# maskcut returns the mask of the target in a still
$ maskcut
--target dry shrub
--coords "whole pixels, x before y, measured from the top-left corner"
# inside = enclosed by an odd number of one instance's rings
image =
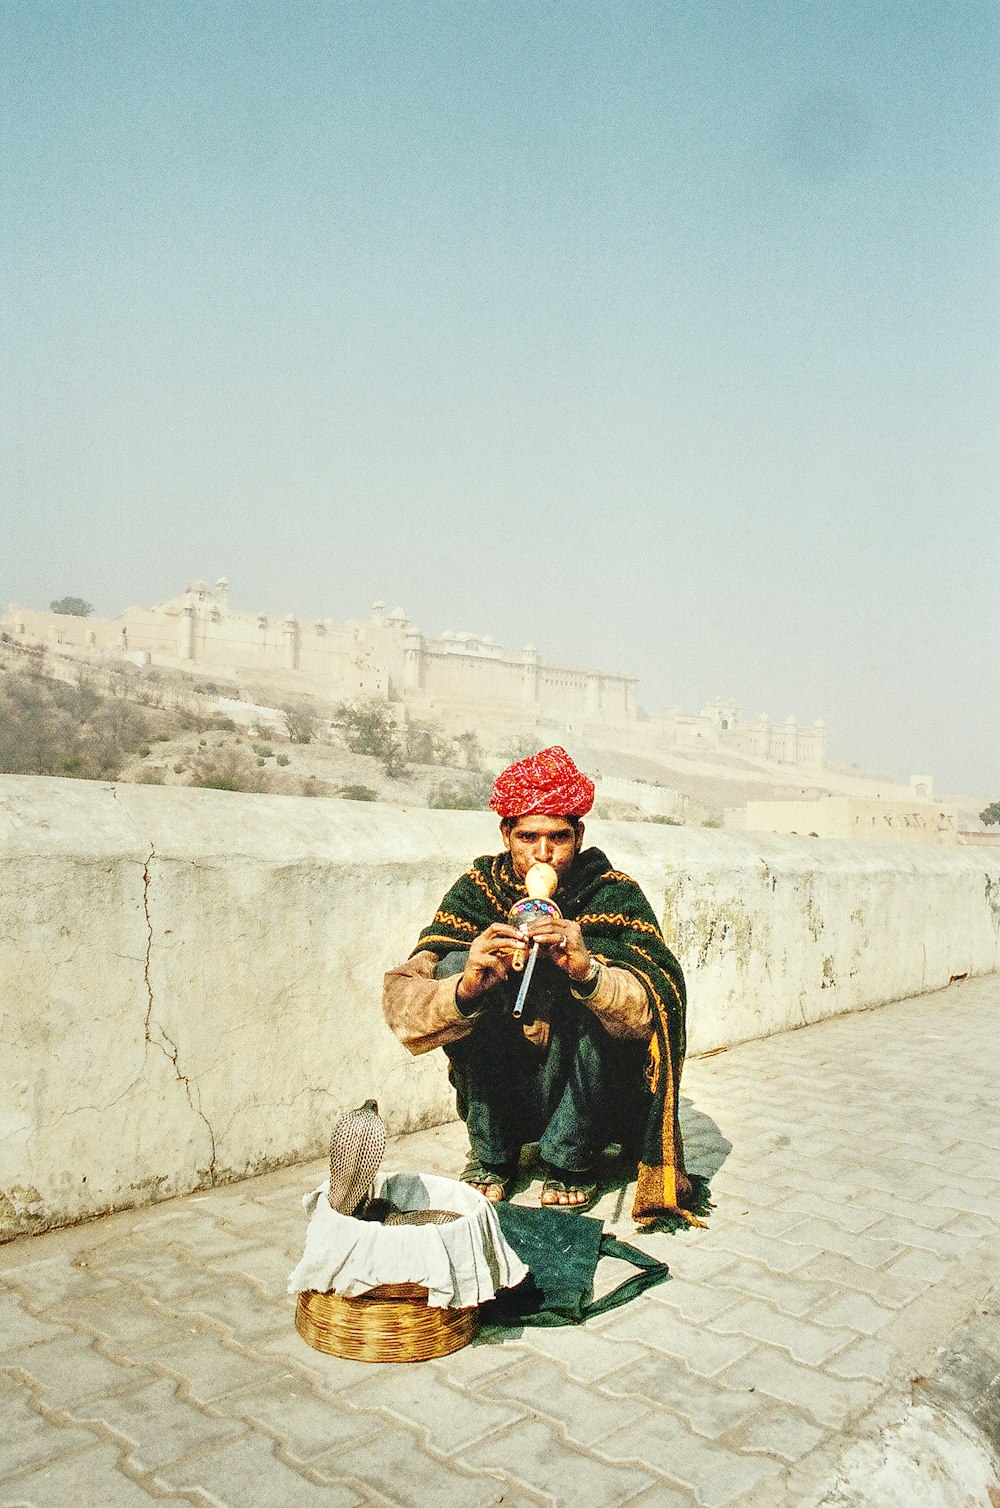
[[[141,712],[129,703],[105,697],[88,684],[73,686],[29,673],[0,671],[0,771],[8,773],[55,775],[95,779],[117,779],[130,756],[146,743],[150,729]]]
[[[190,784],[197,787],[251,793],[263,793],[271,790],[267,773],[258,766],[256,757],[238,743],[207,748],[200,748],[190,757],[189,768],[191,777]]]

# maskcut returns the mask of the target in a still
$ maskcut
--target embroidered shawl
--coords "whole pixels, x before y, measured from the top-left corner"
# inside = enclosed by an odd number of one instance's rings
[[[666,944],[644,893],[631,877],[612,868],[605,854],[595,847],[581,851],[555,897],[563,916],[579,923],[589,950],[604,964],[626,968],[642,982],[650,1002],[654,1026],[645,1069],[649,1103],[640,1157],[633,1218],[647,1229],[662,1219],[700,1224],[695,1215],[707,1210],[707,1193],[702,1180],[686,1175],[678,1113],[678,1090],[686,1043],[685,1026],[686,994],[682,968]],[[517,877],[508,853],[478,858],[444,896],[431,924],[422,931],[415,952],[426,950],[440,955],[467,946],[491,923],[505,921],[511,906],[527,892]]]

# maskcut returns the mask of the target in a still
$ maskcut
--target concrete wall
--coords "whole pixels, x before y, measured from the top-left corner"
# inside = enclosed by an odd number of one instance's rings
[[[0,793],[0,1237],[44,1228],[322,1153],[335,1114],[374,1093],[394,1131],[434,1124],[453,1115],[442,1054],[411,1060],[388,1033],[380,1014],[381,973],[407,954],[443,891],[472,855],[495,849],[496,827],[489,815],[406,810],[373,804],[3,776]],[[1000,924],[1000,855],[986,850],[921,850],[594,822],[589,834],[641,882],[690,976],[690,1050],[699,1052],[942,985],[954,974],[996,970]]]
[[[726,828],[748,832],[814,836],[825,839],[847,839],[880,842],[922,843],[934,846],[958,841],[956,807],[912,797],[906,800],[888,800],[842,795],[824,795],[815,800],[797,801],[748,801],[745,807],[726,811]]]

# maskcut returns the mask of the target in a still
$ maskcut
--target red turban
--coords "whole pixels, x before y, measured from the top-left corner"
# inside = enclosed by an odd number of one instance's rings
[[[503,818],[514,818],[530,814],[582,817],[592,808],[595,792],[594,783],[579,770],[571,757],[560,746],[554,746],[509,766],[496,778],[489,806]]]

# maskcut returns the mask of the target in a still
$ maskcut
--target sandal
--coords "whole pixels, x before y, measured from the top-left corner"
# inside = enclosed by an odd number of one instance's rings
[[[542,1207],[568,1213],[582,1214],[591,1209],[597,1199],[598,1187],[596,1176],[590,1171],[575,1172],[550,1168],[543,1183],[541,1197]],[[573,1203],[562,1202],[558,1197],[546,1199],[546,1195],[560,1196],[570,1194],[585,1196]]]
[[[481,1163],[473,1154],[460,1175],[460,1180],[476,1188],[493,1204],[508,1200],[514,1180],[514,1171],[509,1168],[497,1168]]]

